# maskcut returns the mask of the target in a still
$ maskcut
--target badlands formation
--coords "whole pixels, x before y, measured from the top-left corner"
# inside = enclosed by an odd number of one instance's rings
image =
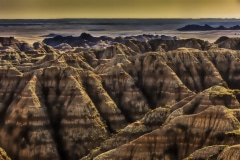
[[[240,159],[240,84],[240,38],[220,37],[214,44],[198,39],[179,39],[175,37],[143,35],[128,37],[94,37],[89,34],[84,33],[79,37],[65,37],[59,36],[46,39],[42,42],[37,42],[32,45],[12,37],[0,37],[0,148],[0,160],[30,160],[34,159],[43,160],[100,160],[115,159],[150,160],[154,159],[165,160],[181,160],[218,159],[216,160]]]

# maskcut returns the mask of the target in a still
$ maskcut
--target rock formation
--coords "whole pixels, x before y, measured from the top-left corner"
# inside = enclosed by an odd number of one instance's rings
[[[12,68],[2,69],[1,76],[1,121],[3,126],[1,128],[1,137],[6,137],[0,141],[4,147],[15,160],[20,157],[23,159],[32,159],[33,157],[39,159],[75,159],[86,154],[90,148],[94,148],[109,135],[108,129],[116,130],[121,128],[126,125],[126,121],[118,109],[116,105],[106,93],[102,87],[98,77],[90,70],[63,66],[59,63],[44,69],[37,69],[24,73],[19,72],[17,69]],[[87,131],[91,134],[86,134]]]
[[[176,29],[179,31],[204,31],[219,30],[240,30],[240,26],[238,25],[237,25],[227,28],[223,26],[213,27],[209,25],[205,24],[204,26],[194,24],[192,25],[187,25],[181,28]]]
[[[225,48],[235,50],[240,50],[240,38],[234,38],[224,37],[220,37],[215,43],[217,44],[219,48]]]
[[[240,147],[239,145],[227,146],[229,145],[213,145],[215,146],[211,146],[200,149],[191,154],[190,156],[184,159],[185,160],[189,160],[206,159],[214,159],[218,160],[225,159],[239,159],[240,157],[239,147]]]
[[[0,160],[11,160],[6,153],[1,147],[0,150]]]
[[[91,35],[88,33],[82,33],[79,37],[67,36],[66,37],[59,35],[49,38],[46,38],[42,41],[45,43],[56,48],[59,48],[59,45],[61,45],[65,43],[71,46],[72,47],[77,47],[81,46],[85,48],[103,48],[108,47],[115,43],[120,43],[124,44],[126,42],[133,40],[133,41],[142,42],[146,42],[149,40],[153,39],[172,40],[176,40],[180,38],[176,37],[174,37],[162,35],[161,36],[157,35],[146,35],[146,34],[134,36],[120,37],[116,37],[114,38],[106,36],[95,37]]]
[[[166,51],[175,50],[182,47],[187,48],[192,48],[202,50],[207,50],[209,49],[214,45],[210,43],[209,42],[198,39],[191,38],[189,39],[171,40],[165,40],[157,39],[151,40],[148,42],[152,48],[153,51],[162,50]]]
[[[4,50],[7,49],[3,47],[9,47],[16,51],[22,51],[24,52],[32,50],[34,48],[31,45],[25,42],[21,41],[18,40],[13,37],[0,37],[0,43],[1,45],[0,50]]]
[[[168,117],[162,126],[157,129],[115,149],[111,150],[96,157],[95,159],[110,159],[110,157],[118,157],[115,159],[140,159],[142,156],[145,159],[182,159],[184,158],[194,151],[204,146],[210,146],[214,144],[226,144],[233,145],[239,143],[239,133],[237,132],[240,124],[236,115],[234,109],[239,109],[239,104],[231,90],[227,90],[223,87],[215,86],[197,95],[188,103],[182,107],[172,112]],[[231,106],[225,106],[225,99],[227,102],[227,97],[230,98],[231,103],[227,104]],[[226,97],[223,99],[218,97]]]
[[[220,46],[233,38],[221,37],[215,44],[197,39],[170,40],[156,39],[149,35],[115,38],[103,36],[97,38],[85,33],[78,37],[58,37],[47,39],[43,42],[36,42],[30,47],[24,42],[11,38],[1,38],[0,66],[0,145],[12,159],[26,160],[35,159],[53,159],[57,160],[70,159],[121,159],[177,159],[196,159],[203,158],[227,159],[231,155],[238,160],[240,117],[240,93],[238,84],[240,75],[239,66],[240,52],[233,46]],[[109,41],[105,47],[93,48],[100,40],[103,45]]]

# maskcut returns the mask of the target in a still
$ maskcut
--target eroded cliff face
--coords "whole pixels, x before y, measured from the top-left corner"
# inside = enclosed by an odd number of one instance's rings
[[[215,160],[228,159],[239,159],[240,157],[239,148],[240,146],[238,145],[229,146],[227,145],[213,145],[215,146],[211,146],[200,149],[191,154],[190,156],[184,159],[185,160],[189,160],[204,159],[208,159],[212,160],[217,159]]]
[[[218,159],[227,158],[231,155],[238,156],[239,132],[240,123],[239,96],[239,51],[235,50],[220,48],[215,44],[196,39],[178,40],[150,40],[143,36],[129,39],[115,40],[119,42],[99,49],[79,48],[74,38],[68,42],[76,43],[75,48],[68,46],[66,51],[63,45],[54,48],[42,42],[33,43],[33,48],[25,49],[2,50],[0,56],[0,145],[12,159],[104,159],[170,159],[198,158],[202,153],[206,153],[205,158],[215,154]],[[96,41],[95,37],[84,33],[81,38],[89,41]],[[18,44],[19,40],[4,40],[4,45]],[[62,37],[55,37],[60,40],[56,42],[49,39],[49,43],[54,44],[61,43]],[[109,37],[101,37],[101,39],[110,41]],[[145,38],[143,42],[137,40]]]
[[[225,48],[235,50],[239,50],[240,48],[240,38],[236,37],[237,38],[233,38],[222,36],[224,37],[220,37],[217,41],[216,39],[215,45],[216,43],[219,47],[220,48]]]
[[[239,134],[235,134],[233,131],[239,128],[239,121],[230,113],[225,113],[230,111],[221,106],[211,106],[202,112],[192,115],[183,115],[175,118],[168,122],[160,128],[137,139],[118,148],[105,153],[98,156],[94,159],[109,159],[112,157],[118,157],[115,159],[140,159],[141,157],[145,157],[145,159],[167,159],[183,159],[191,153],[201,147],[216,144],[239,144]],[[228,132],[232,132],[232,136],[228,136]]]
[[[31,45],[23,41],[20,41],[16,39],[13,37],[0,37],[0,50],[9,50],[22,51],[24,52],[32,50],[34,48]]]
[[[109,157],[119,157],[115,159],[127,159],[129,158],[138,159],[142,157],[146,157],[146,159],[156,158],[157,159],[163,159],[169,157],[172,159],[181,159],[193,151],[204,146],[211,145],[207,143],[217,144],[218,141],[208,142],[214,138],[217,139],[223,136],[223,131],[227,132],[225,137],[228,137],[228,129],[219,128],[219,132],[215,131],[214,127],[218,128],[220,124],[230,126],[224,122],[226,121],[219,112],[225,112],[227,111],[233,114],[234,121],[239,119],[238,113],[239,103],[235,95],[236,91],[227,89],[220,86],[214,86],[209,89],[202,92],[196,95],[190,96],[184,99],[172,106],[167,108],[159,107],[149,112],[141,119],[129,125],[119,132],[116,136],[112,137],[103,143],[97,150],[93,150],[85,159],[90,159],[94,157],[101,159],[112,159]],[[170,144],[174,144],[176,148],[172,149]],[[155,156],[157,150],[162,152]],[[229,142],[218,142],[223,144]],[[171,153],[166,153],[169,149]],[[213,138],[209,136],[213,134]],[[142,153],[146,151],[146,155]],[[111,151],[104,153],[107,150]],[[227,109],[229,107],[231,111]],[[152,143],[154,143],[155,149]],[[141,155],[139,152],[141,149]],[[96,156],[102,153],[102,155]]]
[[[1,113],[5,117],[1,119],[4,123],[1,129],[1,136],[6,138],[1,139],[1,143],[6,150],[11,155],[15,155],[14,159],[21,157],[23,159],[30,159],[34,158],[43,159],[54,159],[75,158],[87,153],[87,148],[91,148],[89,143],[84,146],[84,142],[94,141],[93,146],[101,142],[108,134],[107,128],[101,119],[99,113],[91,99],[86,92],[83,86],[85,74],[91,74],[86,72],[69,67],[64,68],[56,67],[50,67],[48,68],[35,70],[31,72],[24,73],[21,78],[12,82],[8,80],[7,86],[13,86],[14,88],[7,87],[8,91],[4,92],[2,100],[6,101],[3,105],[3,109]],[[82,142],[82,144],[77,145],[77,142]]]

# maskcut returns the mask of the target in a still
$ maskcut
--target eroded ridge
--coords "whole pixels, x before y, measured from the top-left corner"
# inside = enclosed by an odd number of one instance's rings
[[[130,37],[121,40],[117,39],[103,47],[95,47],[101,42],[114,40],[107,37],[96,38],[88,34],[82,34],[79,38],[67,37],[58,37],[35,43],[31,45],[13,38],[0,38],[0,69],[0,145],[12,159],[104,159],[139,159],[143,157],[147,159],[188,159],[206,158],[213,154],[217,159],[227,158],[231,155],[238,156],[239,134],[239,121],[240,117],[239,106],[239,82],[240,72],[239,61],[240,53],[235,46],[224,44],[238,40],[223,37],[213,43],[197,39],[187,39],[183,40],[150,38],[145,35],[138,37]]]

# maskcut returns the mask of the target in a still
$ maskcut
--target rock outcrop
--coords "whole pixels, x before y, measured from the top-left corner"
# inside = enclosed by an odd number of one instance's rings
[[[207,24],[206,24],[203,26],[194,24],[192,25],[187,25],[181,28],[176,29],[179,31],[205,31],[220,30],[240,30],[240,26],[238,25],[233,26],[228,28],[224,26],[213,27]]]
[[[152,48],[153,51],[162,50],[166,51],[175,50],[182,47],[187,48],[191,48],[201,50],[206,50],[210,49],[213,45],[207,41],[200,40],[200,39],[191,38],[189,39],[171,40],[164,40],[158,39],[150,40],[149,43]]]
[[[239,159],[240,157],[240,150],[239,145],[230,146],[224,145],[216,145],[212,146],[206,147],[202,149],[200,149],[196,151],[188,157],[183,160],[189,160],[206,159],[214,159],[218,160],[225,159]]]
[[[219,48],[225,48],[235,50],[240,50],[240,38],[235,37],[237,38],[222,37],[221,37],[214,43],[217,44]]]
[[[64,42],[72,47],[81,47],[79,46],[86,48],[96,48],[103,49],[112,45],[115,43],[119,43],[123,44],[132,40],[134,41],[141,42],[146,42],[149,40],[153,39],[172,40],[176,40],[180,38],[176,37],[174,37],[162,35],[161,36],[157,35],[146,35],[146,34],[134,36],[120,37],[116,37],[114,38],[106,36],[95,37],[88,33],[82,33],[79,37],[67,36],[66,37],[59,35],[49,38],[44,39],[43,42],[47,44],[56,48],[59,48],[59,45],[62,45]]]
[[[13,37],[0,37],[0,43],[1,45],[0,50],[4,50],[8,49],[4,47],[9,47],[13,49],[11,50],[20,51],[26,52],[34,49],[33,48],[30,44],[29,44],[25,42],[21,41],[18,40]]]
[[[43,42],[35,42],[32,49],[28,50],[24,47],[15,49],[13,48],[23,42],[13,39],[2,39],[1,46],[10,48],[0,51],[0,144],[12,159],[26,160],[35,159],[63,159],[113,159],[156,159],[189,159],[210,158],[227,159],[232,155],[238,159],[240,118],[239,92],[240,88],[238,84],[240,75],[239,66],[240,51],[217,47],[217,45],[230,39],[222,36],[215,44],[197,39],[171,40],[156,39],[152,36],[147,35],[128,37],[114,38],[103,36],[97,38],[85,33],[80,36],[83,43],[79,46],[79,37],[56,37]],[[99,39],[104,46],[105,41],[110,41],[104,48],[88,48],[97,44]]]
[[[188,103],[182,107],[172,112],[168,117],[162,126],[157,129],[115,149],[111,150],[96,157],[95,159],[109,159],[112,157],[118,157],[115,159],[140,159],[142,156],[145,159],[183,159],[196,150],[204,146],[210,146],[214,144],[227,144],[232,145],[239,144],[239,136],[238,130],[240,125],[238,118],[235,114],[235,109],[239,109],[239,104],[231,90],[227,90],[222,87],[215,86],[197,95]],[[232,100],[230,106],[224,106],[225,101],[217,96],[228,97],[229,95]],[[231,152],[230,150],[225,152]]]
[[[11,160],[6,153],[1,147],[0,150],[0,160]]]
[[[203,90],[208,88],[214,85],[217,85],[223,83],[223,80],[221,76],[218,71],[208,57],[209,51],[206,53],[196,49],[184,48],[179,48],[179,49],[168,52],[167,53],[167,59],[168,59],[167,63],[177,75],[186,86],[191,90],[197,92],[203,91]]]
[[[32,159],[33,157],[37,159],[76,159],[87,154],[89,149],[96,147],[109,135],[110,131],[118,130],[127,124],[126,121],[118,108],[102,87],[98,77],[90,70],[70,67],[59,64],[55,64],[44,69],[35,69],[22,74],[17,69],[11,68],[6,69],[2,67],[1,76],[1,137],[5,137],[0,142],[12,158],[17,159]]]

